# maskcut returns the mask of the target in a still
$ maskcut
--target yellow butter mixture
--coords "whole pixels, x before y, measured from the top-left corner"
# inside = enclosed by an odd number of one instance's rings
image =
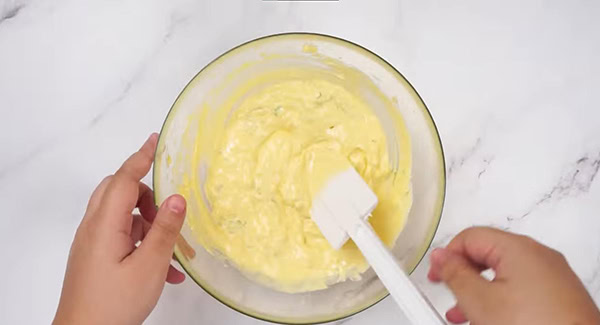
[[[209,160],[205,184],[199,184],[195,178],[190,178],[180,190],[185,197],[193,197],[201,186],[209,208],[205,214],[188,215],[193,230],[207,250],[226,259],[250,278],[274,289],[287,292],[302,292],[323,289],[332,284],[350,279],[357,279],[369,267],[356,246],[350,241],[340,250],[333,250],[310,217],[311,195],[309,183],[312,163],[324,155],[342,155],[351,163],[378,196],[379,203],[369,221],[382,240],[391,247],[402,229],[411,204],[410,183],[410,149],[406,138],[397,154],[404,155],[397,166],[391,167],[386,136],[378,118],[364,100],[357,94],[331,79],[307,76],[272,82],[247,95],[241,96],[214,145],[214,153]]]

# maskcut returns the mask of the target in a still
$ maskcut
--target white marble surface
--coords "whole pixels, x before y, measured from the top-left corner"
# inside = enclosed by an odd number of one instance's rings
[[[164,0],[0,0],[0,207],[0,259],[0,324],[41,324],[50,322],[57,304],[68,249],[90,193],[103,176],[113,172],[125,157],[139,146],[150,132],[158,130],[173,100],[191,77],[215,56],[241,42],[267,34],[288,31],[311,31],[337,35],[359,43],[378,53],[402,71],[424,98],[438,124],[445,148],[449,173],[446,206],[435,242],[439,246],[466,226],[489,224],[530,235],[563,252],[596,301],[600,303],[600,177],[596,177],[600,164],[600,61],[600,1],[449,1],[345,0],[323,3],[238,1]],[[147,324],[257,324],[261,323],[236,313],[212,299],[189,280],[181,286],[168,286]],[[352,318],[346,324],[397,324],[401,322],[390,299]],[[413,275],[441,311],[452,305],[452,297],[443,287],[430,285],[425,279],[427,261]]]

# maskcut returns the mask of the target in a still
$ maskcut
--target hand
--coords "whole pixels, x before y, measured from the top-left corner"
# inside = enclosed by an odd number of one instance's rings
[[[444,281],[457,298],[458,304],[446,313],[447,319],[453,323],[462,323],[468,321],[477,325],[510,325],[600,324],[600,313],[584,287],[561,254],[527,237],[513,234],[490,228],[471,228],[462,232],[451,241],[446,248],[434,250],[431,255],[431,266],[428,277],[435,282]],[[481,271],[489,268],[495,270],[495,278],[490,282],[480,276]]]
[[[140,150],[127,160],[114,175],[104,179],[92,194],[84,217],[76,233],[71,249],[58,310],[53,323],[57,325],[66,324],[141,324],[154,308],[163,289],[165,281],[172,283],[181,283],[185,276],[170,265],[175,243],[184,220],[186,203],[182,196],[174,195],[166,199],[157,212],[153,200],[153,191],[140,181],[148,172],[151,166],[157,143],[157,135],[153,133]],[[132,211],[137,207],[142,215],[132,215]],[[141,245],[135,247],[141,239]]]

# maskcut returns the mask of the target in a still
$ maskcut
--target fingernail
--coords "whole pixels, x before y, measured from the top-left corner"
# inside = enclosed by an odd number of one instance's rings
[[[149,143],[155,143],[158,137],[158,133],[152,133],[147,139],[144,143],[144,145],[142,147]]]
[[[431,262],[434,264],[444,264],[448,257],[448,253],[446,249],[442,248],[437,248],[432,251],[431,256]]]
[[[167,205],[168,209],[175,213],[180,214],[184,212],[186,204],[185,200],[182,196],[178,195],[174,195],[167,199]]]

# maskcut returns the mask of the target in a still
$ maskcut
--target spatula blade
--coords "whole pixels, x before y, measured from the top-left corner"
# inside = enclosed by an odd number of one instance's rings
[[[378,202],[377,197],[354,168],[351,167],[343,171],[334,175],[328,180],[323,188],[313,198],[311,213],[312,220],[316,223],[323,235],[334,249],[340,249],[349,238],[348,233],[360,219],[367,220],[371,213],[375,208]]]

